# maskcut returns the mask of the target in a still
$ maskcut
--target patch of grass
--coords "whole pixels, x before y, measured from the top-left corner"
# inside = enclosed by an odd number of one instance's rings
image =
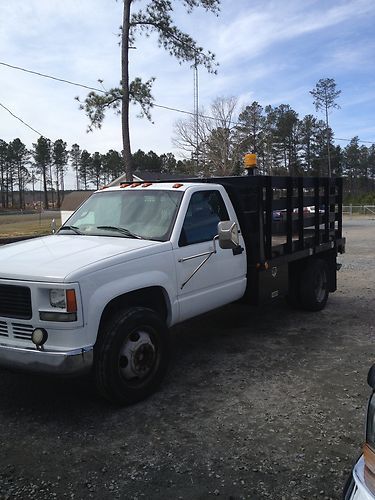
[[[38,236],[51,234],[51,229],[52,219],[55,219],[57,228],[61,224],[60,213],[46,213],[7,215],[0,215],[0,238],[23,236]]]

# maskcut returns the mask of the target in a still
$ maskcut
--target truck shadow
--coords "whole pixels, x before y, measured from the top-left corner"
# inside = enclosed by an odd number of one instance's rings
[[[287,372],[293,364],[298,365],[304,360],[319,354],[328,344],[338,347],[341,342],[336,329],[332,326],[343,319],[333,317],[329,304],[326,310],[316,313],[297,311],[287,306],[283,301],[270,306],[254,307],[239,303],[232,304],[181,324],[172,329],[173,347],[172,369],[166,384],[176,389],[177,384],[182,385],[200,377],[209,383],[210,379],[215,380],[216,376],[224,371],[241,372],[241,376],[246,375],[249,379],[257,373],[261,375],[274,371],[281,375],[283,371]]]
[[[172,329],[172,357],[170,370],[161,388],[154,396],[132,407],[120,409],[100,398],[95,389],[92,377],[68,379],[0,370],[0,383],[1,401],[0,414],[16,413],[27,418],[31,415],[63,421],[67,419],[81,418],[91,412],[104,417],[118,411],[131,413],[166,404],[175,393],[184,393],[189,389],[204,382],[206,388],[210,391],[210,381],[215,382],[216,377],[228,372],[233,384],[237,375],[241,377],[258,377],[273,370],[281,372],[290,368],[290,363],[298,363],[303,357],[321,349],[323,341],[327,342],[328,316],[324,311],[313,315],[291,309],[281,302],[270,306],[255,308],[239,303],[232,304],[180,324]]]

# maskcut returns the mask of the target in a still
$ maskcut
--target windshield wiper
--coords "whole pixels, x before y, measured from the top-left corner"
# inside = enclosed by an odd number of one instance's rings
[[[129,237],[137,239],[143,239],[141,236],[134,233],[127,229],[122,227],[112,226],[97,226],[98,230],[99,229],[114,231],[120,232],[122,234],[127,237]]]
[[[81,232],[76,226],[63,225],[59,230],[59,233],[62,230],[70,230],[74,232],[76,234],[82,235],[85,233]]]

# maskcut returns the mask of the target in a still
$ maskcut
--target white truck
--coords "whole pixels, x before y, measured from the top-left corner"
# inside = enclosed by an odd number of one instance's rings
[[[119,404],[133,403],[146,397],[158,387],[167,369],[169,354],[169,327],[175,324],[242,298],[255,305],[285,296],[295,306],[315,311],[324,308],[329,293],[336,289],[337,254],[344,251],[345,241],[342,237],[342,179],[249,176],[165,182],[123,184],[95,192],[54,235],[7,245],[0,247],[0,366],[11,369],[65,375],[78,375],[91,370],[100,393],[108,399]],[[273,213],[278,210],[285,210],[284,220],[274,220]],[[305,206],[315,206],[315,212],[306,214]]]
[[[345,485],[342,497],[343,500],[375,500],[375,363],[369,370],[367,379],[368,383],[372,390],[372,393],[369,399],[367,413],[365,440],[363,447],[363,452],[355,464]]]

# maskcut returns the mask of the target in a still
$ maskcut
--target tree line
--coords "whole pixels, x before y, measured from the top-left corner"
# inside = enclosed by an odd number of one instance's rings
[[[42,192],[43,199],[42,203],[44,208],[52,207],[60,207],[65,189],[66,175],[70,172],[74,177],[75,189],[80,190],[98,189],[102,186],[111,182],[123,174],[123,165],[121,153],[112,149],[103,154],[97,152],[91,153],[74,143],[69,150],[66,142],[61,139],[53,141],[41,136],[30,150],[18,137],[8,143],[0,138],[0,208],[26,208],[26,202],[25,191]],[[170,172],[184,171],[183,162],[177,161],[172,153],[158,155],[152,151],[146,152],[139,150],[133,155],[133,163],[137,171]]]
[[[362,198],[364,203],[375,203],[375,144],[368,147],[361,145],[358,137],[353,137],[345,147],[334,145],[332,129],[326,127],[326,123],[310,114],[300,118],[295,110],[285,104],[263,107],[257,102],[250,103],[237,113],[237,101],[233,98],[223,98],[214,100],[207,115],[203,109],[198,116],[176,122],[173,141],[175,145],[185,152],[185,158],[179,161],[172,153],[160,154],[139,150],[132,155],[135,172],[146,171],[171,174],[174,178],[182,174],[191,176],[240,175],[244,173],[243,157],[246,152],[257,153],[259,174],[264,175],[328,175],[327,144],[330,154],[331,174],[344,177],[346,200]],[[18,137],[8,143],[0,138],[0,208],[26,208],[25,191],[41,191],[43,195],[43,207],[61,206],[67,172],[75,177],[75,188],[85,190],[98,188],[109,183],[124,173],[121,153],[112,149],[103,154],[97,152],[91,153],[74,143],[69,150],[66,142],[61,139],[54,141],[40,137],[30,150]]]
[[[197,117],[193,116],[176,122],[173,141],[176,147],[181,149],[190,163],[191,170],[198,175],[238,175],[243,171],[242,158],[246,152],[257,153],[257,168],[262,175],[324,176],[331,175],[344,177],[346,195],[356,197],[375,191],[375,144],[368,147],[361,145],[358,137],[353,137],[344,148],[333,143],[333,130],[323,121],[310,114],[300,118],[297,112],[288,104],[262,106],[255,101],[245,107],[237,113],[237,98],[217,98],[208,111],[202,109]]]

